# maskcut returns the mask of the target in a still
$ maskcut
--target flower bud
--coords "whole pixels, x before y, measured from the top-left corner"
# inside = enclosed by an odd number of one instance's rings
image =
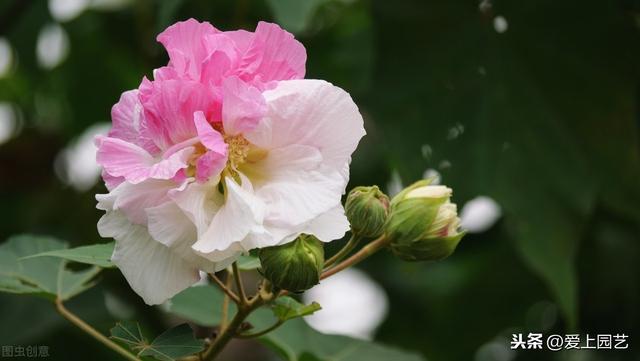
[[[319,283],[320,276],[324,265],[324,251],[322,243],[313,235],[302,234],[293,241],[283,245],[263,248],[259,252],[259,256],[263,275],[267,279],[276,287],[294,292],[300,292],[308,289]]]
[[[457,215],[457,206],[449,201],[453,190],[445,186],[435,185],[429,185],[430,180],[418,182],[399,193],[391,202],[391,212],[386,230],[392,252],[399,257],[408,261],[433,261],[443,259],[451,255],[465,233],[459,231],[460,220]]]
[[[353,189],[347,197],[345,205],[345,213],[351,225],[351,228],[354,234],[360,236],[374,238],[378,237],[383,233],[389,210],[389,198],[375,186],[366,187],[361,186]]]

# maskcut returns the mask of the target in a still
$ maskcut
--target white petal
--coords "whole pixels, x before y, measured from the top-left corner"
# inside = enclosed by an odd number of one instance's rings
[[[326,165],[340,172],[344,172],[359,141],[365,133],[363,126],[363,120],[355,104],[347,92],[325,81],[305,79],[280,81],[275,88],[263,93],[267,103],[267,114],[253,131],[244,134],[247,139],[262,148],[270,150],[293,144],[300,144],[314,147],[321,152]],[[348,172],[342,175],[348,178]]]
[[[226,199],[224,204],[215,215],[208,229],[192,247],[209,259],[218,255],[210,255],[215,252],[232,250],[239,251],[248,250],[233,244],[239,244],[247,237],[253,233],[260,234],[265,232],[262,226],[265,213],[265,206],[263,202],[252,194],[250,181],[246,178],[242,179],[242,187],[230,178],[225,178],[226,190]]]
[[[197,229],[198,235],[203,235],[207,230],[215,214],[224,202],[224,198],[217,188],[218,180],[213,180],[206,183],[198,183],[194,182],[189,184],[186,188],[173,190],[169,192],[169,197],[184,211],[187,216],[195,225]]]
[[[268,213],[265,220],[270,223],[282,227],[290,226],[295,227],[310,221],[325,212],[337,206],[340,202],[342,192],[344,188],[344,181],[341,175],[336,171],[322,166],[320,169],[311,171],[286,171],[281,173],[274,170],[275,175],[264,184],[256,191],[256,195],[268,205]]]
[[[98,224],[98,228],[102,237],[113,237],[117,240],[112,259],[113,263],[117,265],[134,291],[140,295],[148,305],[160,304],[199,280],[198,270],[168,248],[152,239],[144,227],[131,224],[122,213],[113,211],[103,215]]]
[[[172,202],[167,202],[159,206],[147,209],[149,234],[157,241],[172,249],[171,250],[188,262],[207,272],[214,272],[223,268],[219,265],[204,258],[195,253],[191,247],[197,238],[196,227],[178,206]],[[229,260],[232,262],[236,258]]]
[[[342,205],[340,205],[324,213],[313,220],[308,224],[302,232],[303,233],[315,235],[318,239],[324,242],[330,242],[330,241],[342,238],[350,228],[350,224],[347,219]]]
[[[351,227],[345,215],[342,205],[339,205],[309,221],[305,223],[301,224],[296,227],[280,227],[265,221],[265,227],[275,240],[279,240],[277,244],[285,244],[292,241],[301,234],[310,234],[316,236],[320,241],[327,242],[342,238]]]
[[[167,195],[169,191],[178,187],[175,182],[167,180],[152,180],[150,179],[138,184],[132,184],[128,182],[122,183],[106,195],[97,195],[96,198],[99,202],[97,208],[105,210],[121,210],[133,223],[138,224],[146,225],[147,221],[146,209],[152,207],[159,205],[165,202],[169,199]]]

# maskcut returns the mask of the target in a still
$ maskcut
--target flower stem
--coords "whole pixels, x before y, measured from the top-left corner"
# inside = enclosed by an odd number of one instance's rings
[[[361,240],[361,237],[357,237],[354,233],[343,248],[341,249],[334,255],[325,261],[324,265],[325,269],[328,268],[335,263],[339,262],[353,250]]]
[[[220,332],[213,341],[209,347],[202,356],[203,360],[208,361],[212,360],[217,356],[233,337],[237,337],[239,328],[250,313],[272,299],[273,295],[267,282],[265,282],[259,293],[245,304],[240,304],[237,312],[229,324],[222,328]]]
[[[347,268],[356,264],[370,256],[375,253],[379,250],[387,246],[389,241],[383,235],[365,246],[356,253],[337,265],[331,268],[324,271],[319,279],[324,279],[333,275]]]
[[[238,266],[236,261],[232,265],[234,277],[238,294],[239,299],[241,304],[247,304],[247,299],[242,280],[240,270],[239,272]]]
[[[135,361],[139,361],[141,360],[96,330],[77,316],[65,308],[61,299],[57,298],[55,302],[57,311],[65,318],[82,330],[90,335],[103,344],[121,355],[128,360]]]
[[[225,328],[227,324],[229,306],[230,298],[230,294],[226,293],[225,294],[223,300],[222,308],[221,321],[221,329]],[[231,287],[233,274],[228,270],[227,271],[227,272],[225,288],[226,289],[230,290]],[[238,303],[239,306],[242,303]]]
[[[276,329],[281,326],[284,322],[283,320],[278,320],[276,323],[269,327],[261,331],[249,334],[239,334],[235,337],[240,338],[247,339],[259,337],[264,335]]]
[[[236,303],[240,303],[240,300],[236,294],[229,288],[216,276],[212,273],[209,273],[209,278],[228,296]]]

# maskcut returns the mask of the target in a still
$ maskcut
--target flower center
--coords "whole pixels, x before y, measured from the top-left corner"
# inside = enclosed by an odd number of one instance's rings
[[[228,146],[228,158],[227,167],[231,168],[236,169],[245,162],[249,154],[250,150],[250,144],[242,135],[228,136],[225,135],[224,139]]]

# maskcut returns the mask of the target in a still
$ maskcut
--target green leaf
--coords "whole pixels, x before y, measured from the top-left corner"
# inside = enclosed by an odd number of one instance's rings
[[[326,335],[312,329],[301,319],[295,319],[287,322],[282,326],[274,331],[260,338],[259,341],[275,351],[288,361],[317,360],[346,361],[419,361],[424,360],[420,355],[371,342],[356,339],[344,336]],[[264,311],[260,309],[257,313]]]
[[[136,353],[139,353],[150,346],[142,331],[139,324],[133,321],[123,321],[117,323],[114,327],[110,329],[111,338],[125,345]]]
[[[147,338],[145,337],[139,324],[133,321],[124,321],[118,323],[110,330],[111,338],[125,345],[131,350],[139,356],[150,356],[156,359],[164,361],[172,361],[178,358],[199,352],[204,349],[204,342],[194,338],[192,329],[186,324],[182,324],[172,328],[164,332],[149,343]]]
[[[313,302],[309,305],[305,305],[292,298],[287,296],[283,296],[276,299],[272,308],[274,315],[281,321],[286,321],[294,318],[308,316],[321,309],[321,306],[317,302]]]
[[[244,271],[254,270],[260,267],[261,266],[259,258],[256,256],[251,255],[247,256],[242,255],[238,258],[237,262],[239,270],[246,270]]]
[[[204,340],[199,340],[194,338],[193,331],[189,325],[185,324],[181,324],[164,332],[155,339],[144,351],[139,354],[142,356],[151,356],[157,359],[165,361],[170,361],[185,356],[194,354],[204,349]]]
[[[116,242],[109,242],[111,243],[97,244],[68,249],[63,249],[44,252],[22,258],[25,259],[47,256],[53,257],[57,257],[76,262],[94,265],[104,268],[111,268],[115,266],[110,260]]]
[[[170,300],[168,310],[172,313],[202,326],[218,326],[221,320],[221,307],[224,296],[221,291],[214,286],[210,285],[194,286],[187,289],[175,296]],[[234,303],[230,301],[229,308],[229,313],[233,315],[236,311],[236,307]]]
[[[269,327],[282,318],[289,320],[279,328],[260,338],[260,341],[280,354],[288,361],[330,360],[335,361],[419,361],[423,359],[412,353],[405,352],[373,343],[342,336],[325,335],[312,329],[299,317],[313,313],[319,309],[319,304],[303,305],[289,297],[283,297],[275,300],[272,311],[264,307],[253,312],[247,320],[257,331]],[[174,297],[169,304],[169,312],[178,315],[203,326],[217,326],[220,321],[220,313],[223,296],[220,290],[211,285],[191,287]],[[235,305],[230,302],[230,314],[235,313]]]
[[[49,299],[59,298],[64,301],[86,290],[94,285],[91,281],[101,269],[95,266],[79,271],[71,271],[66,269],[67,261],[59,258],[51,257],[36,259],[27,257],[36,254],[62,250],[66,248],[66,244],[59,240],[48,237],[28,235],[20,235],[11,238],[0,246],[0,291],[11,293],[39,295]]]

